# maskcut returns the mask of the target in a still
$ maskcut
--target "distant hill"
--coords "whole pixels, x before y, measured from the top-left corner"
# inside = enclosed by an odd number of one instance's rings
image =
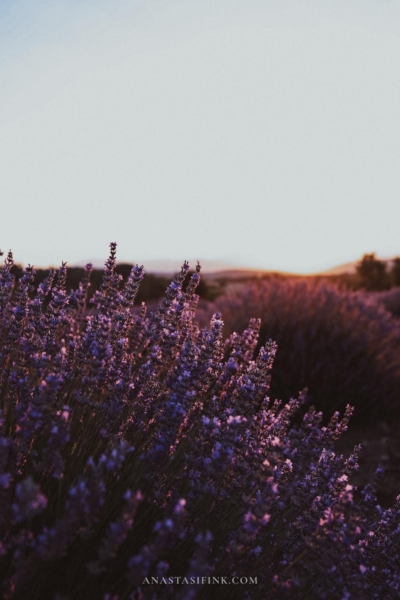
[[[358,261],[354,261],[350,262],[325,270],[321,272],[317,273],[317,275],[335,275],[348,274],[352,274],[356,272],[356,268],[359,262],[359,259]]]
[[[286,271],[256,269],[244,266],[240,266],[227,262],[215,260],[200,260],[202,267],[202,273],[209,279],[236,279],[261,277],[275,274],[282,277],[295,276],[336,276],[344,274],[355,274],[357,266],[362,258],[358,258],[360,259],[349,262],[318,272],[306,275],[301,273],[285,272]],[[147,273],[166,277],[170,277],[178,272],[183,261],[175,260],[146,260],[138,262],[143,265]],[[87,263],[91,262],[95,269],[102,269],[105,261],[97,259],[80,261],[72,265],[67,265],[70,267],[84,267]],[[388,269],[391,268],[394,258],[378,259],[386,262]],[[196,265],[196,258],[188,261],[192,270]],[[120,263],[135,264],[137,261],[117,261]]]
[[[143,265],[146,272],[158,275],[169,276],[173,275],[179,271],[182,264],[183,264],[183,260],[143,260],[138,262]],[[241,268],[232,263],[215,260],[199,259],[202,267],[202,272],[207,274],[212,273],[242,270],[246,271],[253,271],[253,269],[245,267]],[[80,261],[71,266],[78,267],[84,267],[87,263],[91,262],[96,269],[103,268],[105,260],[93,259],[92,260]],[[196,259],[187,259],[191,269],[194,269],[197,263]],[[136,264],[137,261],[127,261],[119,260],[118,263],[127,263]]]
[[[206,274],[208,280],[227,279],[234,280],[239,279],[256,278],[260,278],[268,276],[293,277],[304,277],[304,275],[299,274],[280,271],[267,270],[245,269],[227,269],[222,271],[209,272],[205,271],[205,276]]]
[[[356,273],[357,266],[360,262],[360,258],[358,260],[346,263],[323,271],[315,274],[318,275],[333,275],[352,274]],[[394,257],[385,259],[377,257],[381,261],[386,263],[388,269],[390,270],[394,261]]]

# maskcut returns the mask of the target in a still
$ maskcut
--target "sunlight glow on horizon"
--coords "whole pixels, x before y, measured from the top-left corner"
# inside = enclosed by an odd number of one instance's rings
[[[12,249],[16,262],[41,266],[107,259],[109,241],[117,241],[119,262],[176,261],[177,269],[186,257],[218,261],[234,266],[303,273],[317,272],[357,259],[369,251],[385,258],[400,254],[400,173],[398,167],[400,155],[400,40],[398,29],[400,6],[392,1],[365,0],[289,1],[283,4],[275,0],[219,0],[121,1],[117,7],[109,0],[79,2],[8,0],[0,6],[0,188],[1,194],[0,249]]]

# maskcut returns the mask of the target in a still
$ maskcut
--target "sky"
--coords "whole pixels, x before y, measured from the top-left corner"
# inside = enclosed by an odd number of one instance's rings
[[[0,4],[0,249],[13,251],[16,262],[38,266],[107,259],[109,242],[117,241],[119,260],[144,264],[156,260],[176,261],[177,267],[186,259],[210,260],[232,265],[304,273],[318,272],[375,251],[380,258],[400,255],[400,2],[394,0],[117,0],[2,0]]]

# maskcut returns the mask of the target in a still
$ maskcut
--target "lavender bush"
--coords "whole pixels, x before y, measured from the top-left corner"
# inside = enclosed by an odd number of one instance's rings
[[[391,289],[386,291],[370,292],[366,294],[368,299],[375,303],[384,307],[391,314],[398,319],[400,318],[400,287],[395,287]]]
[[[336,286],[303,279],[274,280],[250,284],[234,293],[218,299],[213,308],[221,311],[224,316],[225,332],[227,336],[246,327],[249,317],[262,317],[259,346],[271,337],[278,343],[279,351],[276,358],[271,386],[272,395],[286,399],[307,385],[314,405],[328,415],[335,410],[344,410],[347,403],[355,407],[354,421],[358,423],[379,419],[391,421],[394,416],[400,417],[400,328],[398,320],[392,317],[383,307],[372,301],[365,293],[340,290]]]
[[[269,376],[277,348],[270,340],[254,356],[261,322],[252,318],[244,332],[223,343],[221,314],[214,314],[207,328],[200,329],[194,320],[200,271],[199,264],[184,292],[182,286],[189,269],[187,262],[171,283],[158,309],[147,317],[145,305],[138,315],[132,309],[144,269],[135,266],[123,287],[116,271],[116,244],[112,244],[101,287],[87,307],[90,264],[78,289],[67,294],[65,263],[34,290],[35,269],[28,266],[16,285],[11,275],[12,255],[8,255],[0,272],[0,396],[2,407],[0,449],[0,507],[2,594],[5,599],[54,600],[93,600],[225,598],[286,599],[366,599],[398,598],[400,594],[400,496],[394,508],[383,511],[375,502],[373,484],[364,488],[361,502],[355,503],[349,478],[357,465],[357,452],[346,458],[333,452],[333,444],[346,428],[352,411],[348,406],[342,419],[336,411],[327,427],[322,426],[322,414],[304,407],[305,391],[284,405],[268,398]],[[213,577],[257,577],[257,584],[212,585]],[[169,583],[169,577],[183,577],[181,583]],[[159,585],[151,585],[154,577],[159,578]]]

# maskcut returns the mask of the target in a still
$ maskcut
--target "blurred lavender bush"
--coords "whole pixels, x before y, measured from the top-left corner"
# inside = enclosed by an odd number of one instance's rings
[[[391,314],[398,319],[400,318],[400,287],[395,287],[389,290],[377,292],[365,292],[364,295],[366,295],[368,299],[374,302],[379,305],[381,305]]]
[[[270,337],[277,342],[279,349],[274,365],[271,392],[272,396],[286,399],[307,385],[313,404],[327,416],[334,410],[344,410],[347,403],[355,407],[354,421],[358,423],[379,419],[388,421],[400,416],[400,325],[387,311],[364,292],[341,290],[328,283],[298,279],[274,280],[249,284],[237,292],[218,299],[213,308],[221,311],[224,316],[225,334],[229,335],[244,328],[250,317],[261,317],[262,323],[258,348]]]
[[[252,318],[244,332],[223,343],[221,314],[214,314],[207,328],[199,329],[194,320],[200,274],[199,264],[184,292],[182,286],[189,269],[187,262],[168,288],[158,310],[148,316],[144,305],[139,315],[132,310],[144,268],[135,266],[123,286],[116,270],[116,245],[111,243],[111,253],[104,270],[103,283],[87,307],[90,264],[78,289],[66,293],[66,264],[33,289],[34,269],[28,266],[16,284],[11,274],[12,256],[8,255],[0,272],[0,396],[2,407],[0,447],[0,509],[2,593],[5,599],[54,600],[105,600],[189,598],[330,599],[399,598],[400,585],[400,496],[394,508],[385,511],[376,505],[373,485],[365,486],[361,503],[355,503],[349,477],[357,465],[357,450],[348,458],[333,453],[333,444],[346,428],[352,409],[347,408],[342,419],[335,412],[327,428],[322,426],[322,415],[313,409],[304,410],[304,392],[284,405],[267,397],[269,376],[277,345],[269,340],[254,356],[261,322]],[[186,576],[258,577],[256,586],[145,584],[146,577]],[[304,415],[294,423],[294,414]]]

